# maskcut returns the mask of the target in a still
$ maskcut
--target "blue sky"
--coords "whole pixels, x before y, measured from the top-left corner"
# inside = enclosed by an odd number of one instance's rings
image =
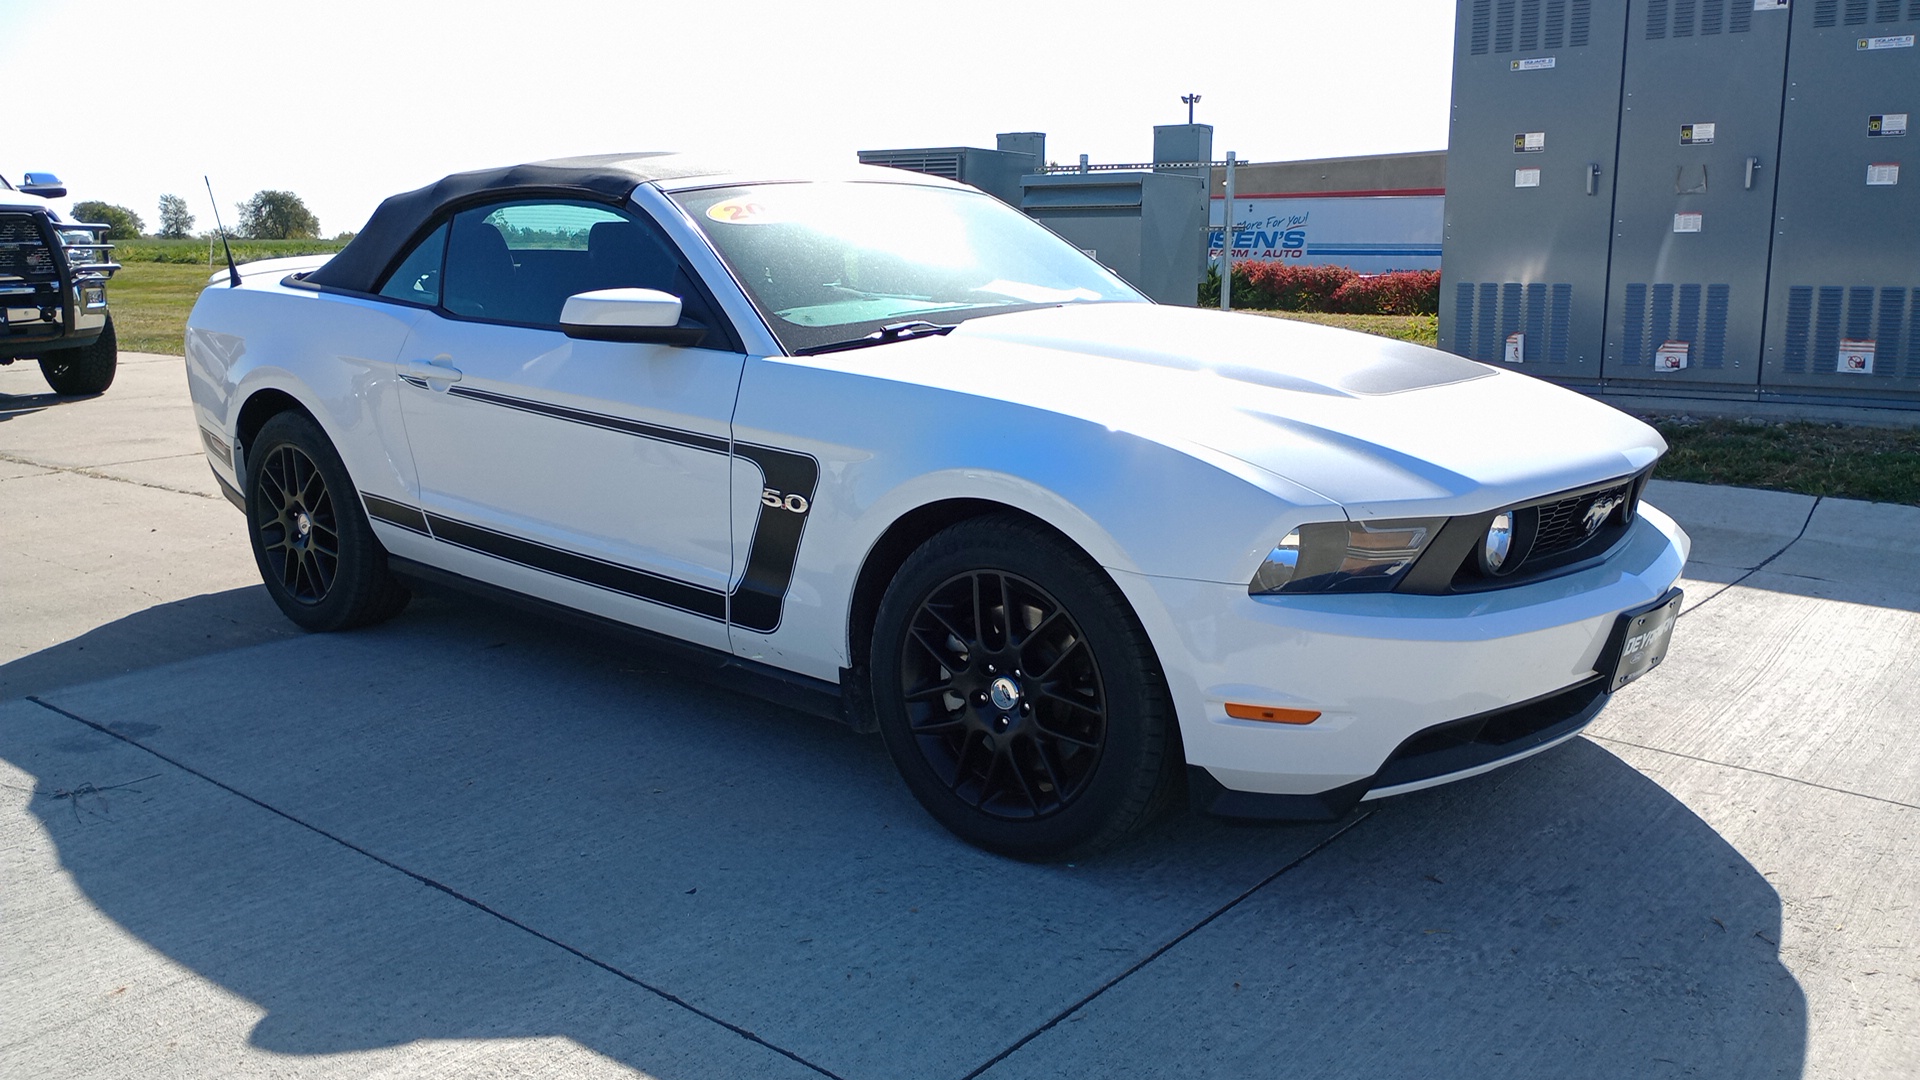
[[[380,198],[462,169],[572,154],[651,149],[825,157],[849,162],[858,149],[930,145],[991,145],[997,131],[1044,130],[1054,160],[1135,161],[1150,157],[1152,125],[1184,121],[1183,93],[1201,93],[1196,119],[1215,125],[1215,150],[1253,161],[1439,149],[1446,145],[1453,13],[1449,0],[1233,0],[1126,7],[1110,3],[719,2],[662,4],[539,0],[445,4],[332,0],[317,4],[215,0],[0,0],[0,64],[16,97],[31,87],[70,104],[18,115],[0,149],[0,170],[16,182],[26,169],[59,172],[76,197],[127,205],[153,225],[161,192],[184,196],[204,227],[211,223],[200,175],[211,174],[223,210],[263,187],[297,191],[330,233],[358,228]]]

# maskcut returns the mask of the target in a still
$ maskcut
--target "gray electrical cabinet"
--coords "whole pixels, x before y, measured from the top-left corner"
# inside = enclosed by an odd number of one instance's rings
[[[1442,271],[1440,347],[1478,360],[1518,362],[1526,371],[1562,380],[1599,382],[1615,149],[1626,5],[1585,0],[1461,0],[1455,48]]]
[[[1910,124],[1920,117],[1920,3],[1802,0],[1795,3],[1781,152],[1764,366],[1767,397],[1856,394],[1896,400],[1920,396],[1920,138]]]
[[[1909,120],[1920,112],[1920,0],[1458,0],[1439,343],[1450,351],[1596,391],[1920,406],[1920,153]]]
[[[1107,172],[1034,174],[1024,177],[1020,208],[1159,303],[1194,306],[1205,263],[1207,219],[1206,182],[1198,177],[1167,172],[1111,171]]]
[[[1723,387],[1750,395],[1758,384],[1781,105],[1780,83],[1787,52],[1789,10],[1784,7],[1757,10],[1752,0],[1637,0],[1629,7],[1614,206],[1604,378],[1621,387],[1640,380],[1697,384],[1695,390]]]

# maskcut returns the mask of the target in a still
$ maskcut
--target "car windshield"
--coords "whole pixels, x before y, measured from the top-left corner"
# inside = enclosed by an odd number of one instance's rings
[[[1035,307],[1088,302],[1147,302],[1141,294],[1058,236],[991,196],[966,190],[883,182],[823,182],[724,187],[681,192],[674,197],[710,239],[788,352],[796,352],[859,338],[888,325],[908,321],[951,325],[973,317]]]

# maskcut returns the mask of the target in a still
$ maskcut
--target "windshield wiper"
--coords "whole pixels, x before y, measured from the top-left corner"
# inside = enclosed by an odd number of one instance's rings
[[[956,324],[938,324],[922,320],[890,324],[862,337],[797,349],[794,354],[803,356],[845,351],[920,337],[944,335],[952,331]]]

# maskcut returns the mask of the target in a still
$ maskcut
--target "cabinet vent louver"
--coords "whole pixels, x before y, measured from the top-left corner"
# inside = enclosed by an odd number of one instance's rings
[[[1901,287],[1843,286],[1793,286],[1789,290],[1783,359],[1784,371],[1794,374],[1834,373],[1841,338],[1875,341],[1875,376],[1920,379],[1920,290]]]
[[[1627,366],[1650,365],[1659,345],[1671,339],[1689,342],[1689,365],[1714,371],[1725,366],[1726,330],[1731,287],[1724,284],[1657,284],[1633,283],[1626,286],[1623,304],[1621,363]]]
[[[1460,355],[1481,361],[1502,362],[1508,334],[1524,332],[1523,363],[1567,364],[1570,335],[1572,286],[1564,283],[1461,283],[1456,284],[1452,323],[1455,351]]]
[[[1590,37],[1592,0],[1474,0],[1470,13],[1468,39],[1470,55],[1505,54],[1517,51],[1549,50],[1587,46]],[[1724,4],[1729,0],[1697,0],[1712,4]]]
[[[1813,24],[1816,28],[1827,28],[1836,25],[1839,0],[1816,0],[1814,11]]]

